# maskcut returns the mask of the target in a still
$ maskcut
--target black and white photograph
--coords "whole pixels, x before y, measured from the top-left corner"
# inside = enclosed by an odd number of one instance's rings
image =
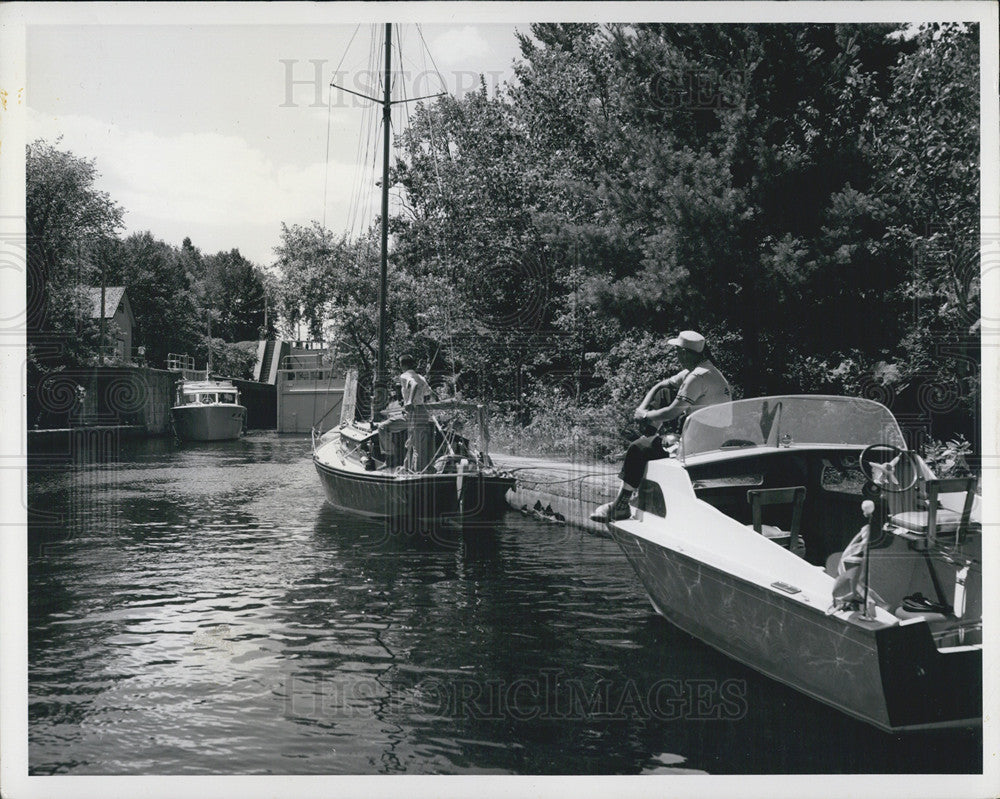
[[[0,792],[5,797],[536,796],[779,796],[992,797],[1000,795],[997,632],[1000,319],[1000,150],[998,5],[969,2],[353,3],[6,3],[0,6],[0,438],[4,508],[0,551]]]

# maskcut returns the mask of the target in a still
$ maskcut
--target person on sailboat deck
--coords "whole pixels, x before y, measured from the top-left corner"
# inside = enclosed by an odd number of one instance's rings
[[[425,378],[417,372],[415,359],[407,354],[399,358],[399,366],[402,372],[397,379],[401,394],[402,414],[392,416],[378,424],[379,445],[389,467],[402,465],[405,456],[393,444],[393,434],[406,430],[411,434],[407,449],[412,453],[421,452],[427,447],[422,437],[430,434],[420,422],[426,422],[428,417],[423,406],[431,397],[431,389]],[[408,459],[407,465],[411,467],[423,459]],[[425,444],[420,450],[414,445]],[[421,463],[417,471],[425,465]]]
[[[403,371],[398,378],[401,388],[403,408],[412,405],[422,405],[430,399],[432,391],[426,379],[415,370],[416,363],[414,358],[408,355],[402,355],[399,360],[399,366]]]
[[[634,413],[636,419],[655,424],[661,424],[681,417],[692,410],[731,401],[731,391],[727,380],[712,362],[711,353],[703,336],[694,331],[686,330],[667,342],[676,348],[682,371],[658,383],[650,389]],[[620,474],[622,484],[616,499],[597,508],[590,516],[592,521],[604,522],[630,518],[629,502],[644,476],[648,462],[668,457],[660,434],[639,437],[629,445]],[[678,389],[672,404],[652,411],[648,407],[656,395],[665,389]]]

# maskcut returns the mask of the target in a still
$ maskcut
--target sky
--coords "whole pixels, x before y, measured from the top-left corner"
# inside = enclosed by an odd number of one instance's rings
[[[338,84],[367,94],[377,93],[382,25],[365,24],[217,24],[29,25],[26,34],[26,134],[29,141],[40,137],[95,163],[100,175],[98,187],[124,208],[126,233],[149,230],[157,237],[177,246],[187,237],[206,254],[235,248],[263,267],[273,262],[282,226],[320,221],[337,234],[365,227],[378,212],[371,166],[382,138],[369,124],[377,107],[355,96],[328,89],[336,70]],[[529,25],[461,22],[401,25],[394,33],[405,70],[394,96],[416,97],[446,90],[458,97],[478,85],[481,73],[490,92],[513,78],[512,64],[519,54],[515,30],[528,32]],[[404,126],[407,108],[399,105],[393,115],[394,131]],[[348,212],[359,193],[366,202],[360,211]]]
[[[334,232],[359,233],[379,213],[372,164],[380,138],[371,123],[375,105],[327,87],[336,71],[341,86],[378,91],[372,70],[380,56],[372,48],[385,21],[397,21],[405,74],[396,95],[416,96],[440,90],[439,72],[447,90],[459,96],[476,86],[482,73],[490,92],[513,78],[512,65],[520,54],[515,32],[530,33],[530,19],[649,18],[653,17],[763,20],[778,13],[785,19],[878,18],[889,7],[888,19],[938,18],[943,7],[953,14],[954,4],[924,3],[902,4],[781,3],[765,7],[749,3],[712,4],[684,3],[631,4],[609,3],[504,4],[286,3],[84,3],[26,4],[24,130],[27,142],[40,137],[95,163],[100,175],[98,186],[125,210],[125,233],[144,231],[177,246],[187,237],[205,253],[235,249],[262,267],[272,263],[282,226],[321,221]],[[406,108],[400,105],[394,113],[394,130],[405,127]]]

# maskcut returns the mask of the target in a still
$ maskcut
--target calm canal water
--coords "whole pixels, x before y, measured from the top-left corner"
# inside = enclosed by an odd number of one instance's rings
[[[982,770],[981,733],[958,732],[895,739],[849,719],[735,663],[676,630],[654,614],[628,564],[612,542],[511,512],[496,528],[431,540],[386,533],[381,526],[338,513],[324,503],[306,439],[254,433],[238,442],[183,447],[167,440],[135,442],[104,463],[33,463],[29,478],[29,765],[31,774],[525,774],[978,772]]]

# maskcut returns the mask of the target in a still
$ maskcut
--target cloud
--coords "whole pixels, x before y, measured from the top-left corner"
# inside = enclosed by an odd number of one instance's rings
[[[440,64],[451,66],[459,65],[475,59],[492,50],[491,45],[474,26],[465,26],[460,29],[451,29],[436,37],[431,45],[431,49]]]
[[[44,138],[52,142],[60,135],[64,136],[60,148],[94,160],[101,177],[98,185],[125,209],[127,232],[147,230],[170,243],[180,243],[186,235],[205,252],[237,248],[250,259],[266,265],[273,259],[272,248],[279,243],[281,223],[303,223],[322,218],[326,165],[319,163],[300,165],[276,163],[240,136],[211,132],[165,136],[146,131],[131,130],[84,116],[53,117],[29,111],[29,139]],[[331,163],[329,170],[329,197],[327,226],[336,231],[345,228],[352,193],[344,188],[356,184],[356,167],[352,164]]]

